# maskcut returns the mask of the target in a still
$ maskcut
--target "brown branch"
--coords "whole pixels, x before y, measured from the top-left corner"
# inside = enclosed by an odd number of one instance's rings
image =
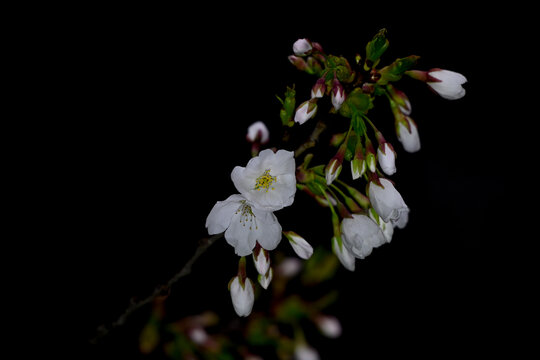
[[[299,146],[295,151],[295,159],[305,151],[315,146],[318,140],[318,139],[327,126],[326,125],[322,120],[319,120],[316,125],[313,131],[308,140]]]
[[[97,344],[102,338],[110,333],[114,329],[124,324],[129,317],[137,310],[145,305],[150,303],[159,296],[167,297],[171,288],[177,281],[191,273],[192,267],[197,260],[214,242],[223,237],[223,233],[220,233],[208,238],[204,238],[199,241],[199,244],[194,254],[186,263],[179,272],[174,275],[166,284],[158,286],[154,289],[153,293],[145,298],[138,301],[132,301],[123,313],[114,321],[108,324],[103,324],[98,327],[95,336],[89,340],[91,344]]]

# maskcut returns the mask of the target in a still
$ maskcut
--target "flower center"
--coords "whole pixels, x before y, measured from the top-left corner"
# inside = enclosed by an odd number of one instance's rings
[[[270,169],[266,169],[263,174],[256,179],[255,187],[254,189],[258,191],[262,189],[264,189],[267,193],[269,189],[274,190],[275,190],[275,187],[271,187],[271,186],[275,181],[276,183],[276,177],[270,175]]]
[[[237,209],[236,214],[240,214],[240,222],[245,228],[246,224],[249,224],[249,230],[252,230],[253,224],[254,222],[255,224],[255,230],[258,230],[258,226],[256,222],[256,217],[253,213],[250,205],[247,204],[245,200],[241,200],[242,205]]]

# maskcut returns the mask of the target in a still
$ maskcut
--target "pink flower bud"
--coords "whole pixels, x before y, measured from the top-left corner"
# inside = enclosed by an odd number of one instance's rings
[[[336,110],[340,110],[339,109],[345,100],[346,97],[345,92],[343,87],[337,79],[334,79],[332,91],[331,96],[331,101],[335,109]]]
[[[306,101],[300,105],[297,109],[295,114],[294,121],[300,124],[302,124],[314,116],[317,110],[317,106],[316,101],[311,100],[307,101]]]
[[[269,140],[269,131],[265,124],[261,121],[257,121],[252,124],[248,127],[248,131],[246,137],[248,141],[253,143],[258,142],[261,144],[266,144]]]
[[[324,77],[317,80],[311,91],[311,97],[314,98],[322,98],[326,91],[326,86]]]
[[[310,53],[312,49],[312,45],[310,41],[304,38],[305,39],[298,39],[293,45],[293,51],[295,55],[300,56],[304,56]]]

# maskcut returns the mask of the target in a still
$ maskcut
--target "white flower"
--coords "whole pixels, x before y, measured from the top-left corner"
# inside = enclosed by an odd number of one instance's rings
[[[377,153],[378,161],[384,173],[388,175],[393,175],[396,171],[395,161],[396,155],[392,147],[388,143],[384,143],[378,148]]]
[[[269,268],[268,272],[265,274],[259,274],[258,277],[258,281],[261,286],[265,289],[267,289],[273,277],[273,272],[272,268]]]
[[[300,105],[297,109],[295,113],[294,121],[300,124],[300,125],[304,123],[315,115],[317,110],[317,106],[316,102],[312,101],[306,101]]]
[[[280,242],[282,229],[277,219],[273,213],[255,208],[250,202],[240,195],[232,195],[224,201],[218,201],[214,206],[208,216],[206,222],[206,226],[210,235],[217,234],[225,231],[224,235],[227,242],[235,248],[235,253],[240,256],[246,256],[252,253],[252,251],[257,241],[265,250],[274,250]]]
[[[298,39],[293,45],[293,51],[295,55],[300,56],[304,56],[308,54],[312,50],[312,46],[308,39],[303,38],[305,39]]]
[[[373,248],[379,247],[387,241],[378,224],[365,215],[353,214],[351,218],[344,218],[341,225],[343,244],[350,249],[353,254],[358,258],[362,259],[371,254]]]
[[[234,309],[238,316],[247,316],[251,313],[254,302],[254,288],[253,284],[249,278],[246,278],[246,282],[242,285],[238,276],[236,276],[233,280],[230,285],[230,292],[233,305]]]
[[[334,237],[332,239],[332,248],[334,253],[338,258],[341,263],[347,270],[351,271],[355,271],[355,264],[356,260],[354,256],[343,244],[342,239],[341,242],[338,238]]]
[[[337,338],[341,335],[342,331],[341,325],[339,321],[336,317],[332,316],[324,315],[319,315],[314,319],[317,325],[322,334],[329,338]]]
[[[404,228],[408,221],[408,217],[409,209],[400,194],[389,180],[382,178],[379,181],[383,187],[379,186],[373,181],[369,183],[369,187],[368,196],[373,207],[377,214],[386,222],[390,222],[399,228]]]
[[[284,232],[284,234],[287,238],[293,249],[298,256],[303,259],[309,259],[313,253],[313,249],[311,245],[303,238],[296,233],[292,231]]]
[[[399,121],[397,131],[397,136],[403,147],[406,151],[412,153],[417,151],[421,148],[419,136],[417,128],[415,123],[410,117],[406,116],[405,118],[410,128],[410,132],[405,123]]]
[[[440,81],[433,82],[427,81],[427,84],[434,90],[442,97],[449,100],[455,100],[461,98],[465,95],[466,91],[461,85],[467,82],[466,77],[459,73],[447,70],[440,69],[436,69],[428,72],[428,80],[430,76],[431,77]]]
[[[268,251],[262,248],[261,247],[259,251],[255,250],[253,253],[253,258],[255,266],[259,274],[263,274],[263,275],[267,273],[270,267],[270,259]]]
[[[258,156],[250,159],[246,167],[235,166],[231,174],[232,181],[240,193],[251,203],[252,207],[268,211],[274,211],[279,210],[293,203],[296,190],[295,159],[293,151],[280,150],[275,153],[269,148],[260,152]]]
[[[294,359],[297,360],[319,360],[320,358],[318,352],[313,348],[304,343],[300,343],[296,345],[294,352]]]
[[[251,142],[255,142],[257,141],[263,144],[267,143],[269,140],[269,131],[265,124],[261,121],[257,121],[252,124],[248,127],[248,131],[246,136],[247,140]]]
[[[378,216],[373,208],[370,208],[369,213],[370,218],[376,222],[378,224],[382,231],[387,241],[387,242],[391,242],[393,235],[394,230],[394,226],[391,222],[387,222],[383,221],[381,217]]]

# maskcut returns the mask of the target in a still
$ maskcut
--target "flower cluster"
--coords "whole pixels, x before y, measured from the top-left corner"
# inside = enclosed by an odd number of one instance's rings
[[[418,127],[411,117],[412,107],[407,95],[393,85],[405,75],[424,82],[435,92],[445,99],[455,100],[465,96],[465,90],[462,86],[467,80],[463,75],[449,70],[436,69],[421,71],[412,69],[420,57],[413,55],[398,59],[386,66],[379,68],[381,57],[389,45],[384,28],[366,45],[365,56],[356,55],[354,66],[345,58],[325,53],[321,45],[306,39],[298,39],[293,46],[294,55],[289,56],[289,61],[299,69],[317,77],[311,91],[311,98],[301,103],[288,119],[290,127],[292,122],[302,125],[317,115],[319,102],[326,96],[330,96],[331,114],[337,114],[349,119],[348,129],[343,129],[332,137],[332,143],[338,150],[326,165],[309,166],[313,154],[306,155],[298,172],[299,188],[314,198],[322,205],[330,208],[334,232],[332,240],[332,249],[344,266],[351,271],[355,269],[355,260],[366,258],[374,248],[391,241],[394,228],[404,228],[408,221],[409,209],[392,181],[386,178],[396,173],[397,152],[367,116],[368,111],[374,107],[376,98],[381,96],[387,99],[394,117],[395,135],[404,150],[412,153],[421,149]],[[367,183],[366,195],[340,179],[344,161],[349,161],[353,182],[363,177]]]
[[[252,144],[252,157],[245,167],[236,166],[230,176],[239,193],[217,202],[210,212],[206,222],[209,234],[223,233],[226,240],[240,257],[238,275],[231,280],[229,287],[234,309],[239,316],[250,315],[254,301],[254,284],[246,275],[246,256],[251,255],[258,274],[258,282],[266,290],[273,277],[269,251],[275,250],[284,235],[299,257],[309,259],[314,251],[311,245],[293,231],[283,231],[274,212],[293,204],[297,188],[313,197],[321,206],[329,208],[333,230],[331,249],[346,269],[354,271],[356,259],[363,259],[372,253],[373,249],[391,241],[395,228],[402,229],[408,224],[409,208],[389,177],[397,172],[397,151],[367,115],[379,97],[387,100],[393,115],[395,134],[390,135],[398,140],[404,150],[411,153],[419,151],[421,147],[417,124],[411,117],[412,107],[407,95],[395,85],[404,75],[423,82],[444,99],[457,100],[466,94],[462,86],[467,80],[463,75],[449,70],[435,69],[424,71],[413,69],[420,57],[415,55],[400,58],[380,68],[381,58],[390,44],[383,28],[367,43],[363,56],[357,55],[352,64],[344,57],[327,54],[319,43],[304,39],[297,40],[293,45],[293,54],[288,59],[298,69],[316,77],[308,99],[296,106],[296,89],[288,87],[283,99],[278,98],[282,105],[280,116],[284,130],[283,142],[290,142],[289,128],[310,126],[309,119],[319,118],[309,139],[300,145],[295,151],[265,149],[259,152],[261,146],[269,142],[269,133],[263,122],[257,122],[250,126],[246,137]],[[320,133],[329,129],[334,132],[330,144],[337,149],[328,162],[311,166],[316,153],[310,149],[316,147]],[[319,103],[329,98],[329,115],[320,117]],[[347,161],[350,167],[350,178],[342,177],[342,168]],[[327,121],[336,116],[344,117],[346,121]],[[298,167],[295,161],[303,159]],[[359,188],[366,188],[364,194]],[[359,186],[362,179],[366,182]]]
[[[250,160],[246,167],[236,166],[231,173],[231,178],[239,194],[233,194],[223,201],[218,201],[214,206],[207,217],[206,224],[210,235],[223,233],[227,242],[234,247],[235,253],[241,257],[238,275],[231,282],[229,286],[234,308],[239,316],[246,316],[250,314],[254,299],[253,284],[246,276],[244,256],[252,255],[254,263],[259,275],[258,279],[261,286],[266,289],[272,279],[273,271],[270,266],[270,257],[268,252],[275,249],[281,241],[283,234],[289,239],[293,248],[302,258],[308,258],[312,250],[310,245],[300,237],[291,232],[284,232],[274,212],[293,204],[296,188],[295,161],[293,152],[284,150],[275,151],[266,148]],[[247,132],[249,138],[251,129]]]

